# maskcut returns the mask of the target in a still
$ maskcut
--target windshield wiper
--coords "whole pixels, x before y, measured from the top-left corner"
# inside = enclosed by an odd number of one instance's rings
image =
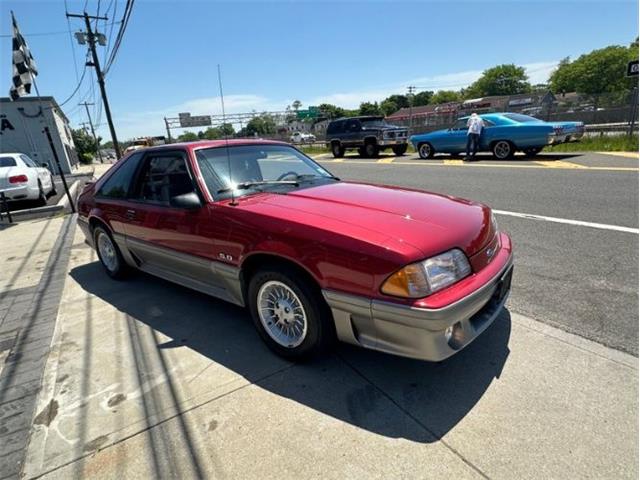
[[[338,181],[341,180],[337,177],[332,175],[325,175],[305,174],[298,174],[296,178],[297,180],[301,180],[320,179],[328,178],[333,179]]]
[[[243,182],[235,186],[235,189],[240,190],[248,189],[254,186],[264,185],[279,184],[285,184],[297,186],[299,185],[299,181],[269,180],[264,181],[257,181]],[[226,187],[217,191],[218,194],[223,193],[234,190],[234,188],[230,187]]]

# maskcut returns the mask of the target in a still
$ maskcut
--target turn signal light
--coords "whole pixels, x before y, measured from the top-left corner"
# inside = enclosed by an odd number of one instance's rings
[[[18,175],[14,176],[10,176],[9,179],[9,183],[13,184],[20,183],[24,183],[28,182],[28,179],[26,175]]]

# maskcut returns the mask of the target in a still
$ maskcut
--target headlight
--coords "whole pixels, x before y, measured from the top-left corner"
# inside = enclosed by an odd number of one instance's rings
[[[471,268],[464,253],[457,248],[418,263],[411,264],[401,269],[389,277],[383,284],[381,289],[382,293],[389,295],[408,298],[421,298],[438,291],[462,279],[471,273]]]

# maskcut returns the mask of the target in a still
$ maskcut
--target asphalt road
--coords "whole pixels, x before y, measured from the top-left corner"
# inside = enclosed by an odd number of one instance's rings
[[[377,161],[348,157],[337,163],[327,156],[318,158],[329,170],[343,179],[412,187],[480,201],[497,210],[537,215],[638,229],[638,160],[591,153],[582,155],[570,154],[541,155],[532,161],[518,159],[510,162],[498,162],[486,157],[469,165],[445,156],[425,161],[411,155],[400,157],[384,156]],[[509,309],[617,349],[638,356],[638,233],[503,215],[497,215],[500,228],[510,233],[514,241],[516,252],[516,266],[512,293],[508,305]]]

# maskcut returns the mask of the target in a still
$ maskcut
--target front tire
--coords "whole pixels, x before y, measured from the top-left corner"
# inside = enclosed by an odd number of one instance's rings
[[[36,201],[38,206],[46,206],[47,202],[47,197],[42,186],[42,184],[38,179],[38,186],[39,192],[38,197]]]
[[[57,194],[57,189],[56,189],[54,180],[52,175],[50,176],[51,186],[50,195],[53,196]]]
[[[366,143],[364,147],[365,155],[368,158],[377,158],[380,150],[378,145],[373,141],[370,141]]]
[[[248,289],[248,303],[254,324],[260,336],[270,349],[284,358],[295,360],[304,360],[315,356],[325,351],[332,341],[333,337],[330,311],[319,292],[296,272],[288,268],[274,266],[260,270],[251,278]]]
[[[406,153],[408,146],[407,144],[402,144],[404,145],[394,146],[393,145],[392,150],[396,156],[401,156],[405,154],[403,153]]]
[[[421,159],[428,159],[433,158],[435,152],[431,144],[427,143],[423,143],[418,146],[418,152]]]
[[[514,153],[514,149],[512,144],[505,140],[500,140],[494,144],[492,149],[494,157],[499,160],[503,160],[508,159],[512,157]]]
[[[539,153],[542,151],[542,147],[536,147],[534,148],[525,149],[524,151],[525,157],[530,158],[534,157]]]
[[[125,279],[129,271],[128,267],[126,264],[118,247],[109,232],[103,226],[96,226],[93,233],[94,243],[100,262],[108,275],[112,278],[118,280]]]

